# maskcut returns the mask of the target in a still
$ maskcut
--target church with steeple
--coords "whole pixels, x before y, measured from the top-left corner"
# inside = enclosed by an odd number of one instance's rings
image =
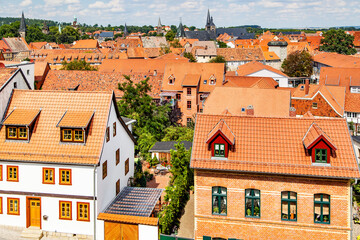
[[[214,33],[215,35],[216,33],[216,27],[213,21],[213,17],[210,14],[209,8],[208,10],[207,19],[205,27],[205,31]]]
[[[19,31],[20,37],[21,37],[25,39],[27,29],[25,20],[23,11],[22,13],[22,17],[20,23],[20,27],[18,33]]]

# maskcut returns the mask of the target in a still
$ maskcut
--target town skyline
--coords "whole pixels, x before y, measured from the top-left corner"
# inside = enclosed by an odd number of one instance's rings
[[[264,28],[324,28],[344,26],[359,26],[360,19],[358,15],[360,8],[355,1],[347,0],[333,2],[328,0],[324,0],[315,2],[294,0],[289,1],[281,0],[239,1],[228,0],[219,4],[215,1],[186,1],[179,3],[172,1],[148,1],[140,0],[129,2],[120,0],[98,1],[68,0],[61,2],[53,0],[18,0],[11,2],[4,2],[4,8],[0,9],[0,14],[4,17],[20,17],[23,10],[26,18],[42,19],[63,22],[72,22],[74,15],[78,18],[78,22],[90,25],[96,24],[106,26],[110,24],[115,27],[124,24],[138,26],[149,25],[156,26],[159,17],[164,25],[178,25],[181,17],[183,24],[190,26],[195,26],[202,29],[206,21],[206,14],[209,9],[217,27],[223,27],[247,25],[259,25]],[[274,19],[274,13],[278,16]]]

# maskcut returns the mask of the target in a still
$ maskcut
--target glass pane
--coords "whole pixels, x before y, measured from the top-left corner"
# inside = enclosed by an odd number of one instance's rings
[[[287,219],[288,211],[288,202],[286,201],[282,201],[282,214],[284,215],[285,213],[286,217],[285,219]]]
[[[246,189],[245,191],[245,195],[247,196],[251,196],[250,195],[251,190],[250,189]]]
[[[220,212],[222,214],[226,214],[226,203],[227,205],[226,197],[220,197],[220,209],[221,207]]]
[[[221,194],[226,194],[226,188],[222,187],[220,188]]]
[[[282,192],[281,194],[281,198],[284,199],[288,199],[288,192]]]
[[[258,190],[254,190],[254,196],[256,197],[260,197],[260,191]]]
[[[246,216],[252,216],[252,200],[250,199],[246,199],[246,203],[245,205],[246,211],[245,209]]]
[[[217,213],[218,215],[219,211],[219,206],[218,197],[217,196],[213,196],[213,213]]]
[[[296,218],[296,203],[294,202],[290,202],[290,218],[291,220],[295,220]]]
[[[321,213],[321,204],[315,204],[315,215],[320,215]]]
[[[327,204],[323,204],[323,215],[329,215],[329,205]]]
[[[290,199],[292,199],[296,200],[297,196],[298,195],[294,192],[290,192]]]
[[[321,195],[319,194],[315,194],[315,201],[321,201]]]
[[[220,150],[225,150],[225,145],[221,144],[223,145],[220,145]]]
[[[324,203],[325,202],[329,202],[330,200],[330,196],[329,195],[325,195],[324,193],[323,198]]]
[[[259,199],[254,199],[254,216],[260,216],[260,204]]]
[[[219,145],[217,144],[215,144],[215,150],[219,150]]]

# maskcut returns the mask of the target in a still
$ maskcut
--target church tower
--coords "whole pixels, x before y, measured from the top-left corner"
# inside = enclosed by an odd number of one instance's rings
[[[46,23],[46,21],[43,22],[42,33],[44,33],[46,35],[50,34],[49,33],[49,28]]]
[[[123,34],[124,38],[126,38],[127,37],[129,33],[128,32],[126,22],[125,24]]]
[[[208,10],[207,19],[205,27],[205,31],[209,31],[210,29],[210,23],[211,21],[209,8]]]
[[[180,23],[178,28],[177,31],[176,36],[179,38],[184,38],[185,36],[185,32],[182,24],[182,20],[180,18]]]
[[[163,33],[162,26],[161,22],[160,17],[159,17],[157,29],[157,34],[160,35]]]
[[[20,37],[24,38],[25,39],[27,28],[26,29],[26,24],[24,16],[24,14],[22,11],[22,18],[21,18],[19,31]]]
[[[214,34],[215,37],[216,31],[216,27],[213,21],[213,17],[210,14],[209,8],[208,10],[207,19],[205,27],[205,31],[209,32],[210,33]]]

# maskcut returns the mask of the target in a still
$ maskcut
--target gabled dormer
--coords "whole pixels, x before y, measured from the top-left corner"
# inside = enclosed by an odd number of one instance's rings
[[[209,79],[209,84],[211,85],[215,85],[216,83],[216,78],[214,74],[210,76]]]
[[[168,79],[168,84],[173,85],[175,81],[175,78],[173,74],[171,74]]]
[[[303,139],[303,143],[305,150],[306,155],[311,156],[312,164],[331,164],[330,160],[330,156],[332,157],[336,157],[336,147],[330,137],[314,122],[313,122],[306,133]]]
[[[211,151],[211,157],[214,158],[228,158],[228,156],[229,150],[234,152],[235,148],[235,136],[229,127],[223,119],[219,121],[208,135],[206,143],[208,144],[208,150]]]
[[[27,143],[30,139],[31,135],[34,128],[34,124],[41,111],[41,109],[20,109],[14,108],[2,123],[5,126],[6,130],[6,140],[26,141]]]
[[[95,111],[91,112],[92,111],[83,112],[85,111],[66,111],[56,126],[60,128],[60,142],[67,143],[85,143],[89,132],[89,127],[90,123],[93,118]]]

